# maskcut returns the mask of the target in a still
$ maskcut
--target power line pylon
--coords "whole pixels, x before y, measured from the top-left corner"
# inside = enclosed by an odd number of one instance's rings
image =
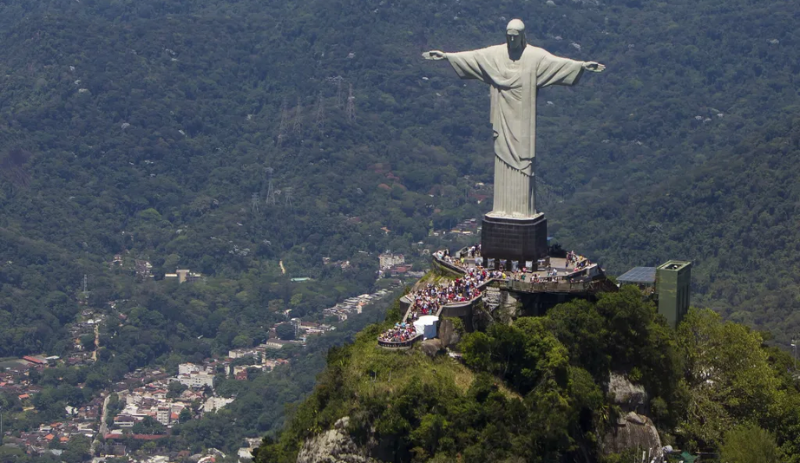
[[[266,167],[265,171],[267,178],[267,190],[265,202],[267,206],[276,204],[275,194],[275,190],[273,188],[272,178],[274,169],[270,167]]]
[[[336,105],[339,109],[343,109],[343,90],[342,86],[344,79],[342,76],[336,76],[327,78],[326,81],[333,83],[336,87]]]
[[[348,121],[352,122],[356,120],[355,111],[355,107],[354,102],[355,98],[353,94],[353,87],[351,83],[349,86],[349,92],[347,100],[346,113],[346,117]]]
[[[298,98],[297,103],[294,114],[294,119],[292,129],[293,134],[297,135],[301,135],[302,131],[303,122],[302,107],[300,98]]]
[[[285,187],[283,191],[284,194],[285,206],[292,208],[293,208],[292,196],[293,188],[291,187]]]
[[[324,102],[321,90],[318,95],[315,116],[315,126],[320,136],[324,135],[324,117],[325,119],[324,110]]]
[[[280,147],[285,140],[287,135],[288,125],[288,103],[285,97],[282,102],[280,120],[277,138],[277,146]]]

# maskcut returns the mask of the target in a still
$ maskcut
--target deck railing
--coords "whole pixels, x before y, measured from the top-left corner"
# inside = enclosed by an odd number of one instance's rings
[[[451,307],[466,306],[472,304],[481,297],[483,291],[489,283],[494,281],[490,279],[477,286],[481,294],[468,301],[454,302],[440,305],[439,309],[436,311],[435,316],[439,317],[446,307]],[[415,342],[423,337],[422,333],[418,333],[415,337],[409,340],[400,342],[385,341],[378,339],[379,346],[387,348],[397,348],[410,347]],[[405,298],[409,301],[409,306],[403,317],[404,323],[413,323],[411,316],[415,307],[415,301],[406,295]],[[446,266],[450,269],[457,272],[462,275],[466,274],[464,269],[434,257],[436,261]]]
[[[397,342],[378,339],[378,345],[385,348],[403,348],[410,347],[416,342],[420,340],[424,336],[420,333],[408,340]]]
[[[533,293],[583,293],[595,291],[599,288],[596,282],[579,278],[588,276],[590,266],[565,277],[564,276],[552,281],[539,281],[535,282],[510,279],[489,278],[478,286],[480,295],[468,301],[453,302],[441,305],[434,315],[440,317],[445,308],[452,308],[465,307],[475,303],[484,294],[487,287],[492,286],[517,291]],[[388,348],[396,348],[409,347],[421,338],[423,334],[419,333],[413,338],[404,342],[377,341],[380,346]],[[432,255],[434,263],[461,275],[466,275],[466,270],[459,266]],[[403,296],[409,301],[409,306],[403,318],[404,323],[413,323],[411,316],[415,307],[415,301],[407,296]],[[572,280],[566,279],[567,277],[576,278]]]

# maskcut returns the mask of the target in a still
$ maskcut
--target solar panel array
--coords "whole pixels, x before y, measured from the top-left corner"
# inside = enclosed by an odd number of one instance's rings
[[[616,279],[621,283],[646,284],[651,284],[655,283],[656,275],[656,267],[635,267]]]

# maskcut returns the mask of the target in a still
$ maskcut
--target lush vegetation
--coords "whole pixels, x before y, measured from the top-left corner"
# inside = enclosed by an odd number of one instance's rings
[[[407,354],[385,351],[375,346],[374,337],[381,327],[373,326],[361,333],[354,344],[329,351],[327,368],[311,397],[300,407],[278,441],[267,440],[258,453],[258,462],[291,462],[305,439],[331,427],[341,416],[350,416],[349,432],[365,446],[373,438],[378,449],[391,449],[388,461],[453,461],[459,456],[464,462],[501,461],[557,461],[616,460],[600,452],[600,441],[622,413],[605,393],[610,371],[619,373],[644,386],[650,401],[644,405],[666,443],[686,450],[722,451],[734,461],[749,461],[747,455],[761,455],[769,461],[798,461],[797,419],[800,415],[797,382],[790,376],[791,356],[764,344],[759,334],[740,324],[724,321],[712,311],[693,309],[677,330],[671,330],[650,301],[645,303],[636,287],[625,287],[620,293],[604,293],[596,304],[580,301],[559,305],[542,318],[519,317],[512,325],[492,324],[487,331],[467,334],[458,346],[463,352],[464,365],[445,356],[431,359],[417,349]]]
[[[117,253],[152,261],[156,276],[184,266],[237,286],[246,306],[262,307],[269,301],[290,299],[280,291],[249,287],[247,279],[278,283],[277,261],[282,259],[291,276],[315,276],[328,300],[368,288],[369,278],[340,277],[319,265],[321,257],[358,261],[358,251],[407,250],[433,228],[442,228],[486,210],[485,192],[470,193],[473,183],[492,181],[484,87],[460,83],[446,66],[421,61],[419,51],[433,47],[454,50],[496,43],[508,17],[527,18],[529,40],[558,54],[607,63],[607,73],[588,77],[575,89],[547,89],[540,112],[539,198],[559,241],[601,259],[613,271],[675,257],[696,260],[695,281],[704,301],[747,323],[770,328],[784,342],[793,331],[797,288],[792,250],[798,241],[790,221],[795,205],[796,107],[797,40],[793,34],[793,2],[703,2],[545,5],[508,2],[454,6],[411,1],[392,5],[351,1],[292,3],[208,0],[187,3],[139,2],[7,2],[0,4],[0,25],[6,32],[0,56],[0,172],[0,282],[0,355],[59,350],[62,326],[76,315],[75,297],[86,273],[98,307],[110,299],[135,298],[141,304],[137,285],[109,273],[105,264]],[[355,112],[351,119],[345,109],[351,83]],[[214,310],[214,300],[230,297],[219,294],[199,300]],[[187,326],[187,338],[206,332],[198,326]],[[376,268],[371,261],[356,263],[368,273]],[[279,193],[267,203],[270,182]]]

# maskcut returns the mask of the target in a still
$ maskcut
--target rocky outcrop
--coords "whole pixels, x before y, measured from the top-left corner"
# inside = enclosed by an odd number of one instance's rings
[[[446,319],[441,320],[438,331],[438,337],[441,341],[443,348],[454,348],[461,341],[461,335],[457,329],[453,321],[445,318]]]
[[[615,425],[605,435],[602,442],[603,453],[607,455],[613,453],[620,453],[631,448],[660,450],[662,448],[660,438],[654,425],[648,417],[630,411],[627,415],[619,417]]]
[[[369,450],[358,445],[347,432],[347,427],[349,423],[349,417],[340,418],[335,424],[334,428],[306,440],[297,457],[297,463],[382,463],[369,456]]]
[[[492,315],[484,309],[482,304],[478,304],[473,308],[472,319],[471,318],[472,326],[472,331],[486,331],[490,325],[494,322]],[[471,330],[468,326],[467,331]]]
[[[605,434],[601,442],[601,446],[604,454],[620,453],[631,448],[660,450],[662,445],[656,428],[651,420],[641,413],[646,411],[648,400],[648,396],[643,386],[634,384],[623,375],[612,373],[609,380],[608,391],[612,401],[622,412],[615,422]]]
[[[608,391],[612,398],[614,404],[619,406],[625,412],[633,411],[639,413],[647,413],[648,396],[645,390],[644,386],[634,384],[623,375],[611,373],[609,380]]]
[[[430,339],[422,342],[420,347],[423,352],[430,357],[434,357],[438,354],[444,351],[441,340],[437,339]]]

